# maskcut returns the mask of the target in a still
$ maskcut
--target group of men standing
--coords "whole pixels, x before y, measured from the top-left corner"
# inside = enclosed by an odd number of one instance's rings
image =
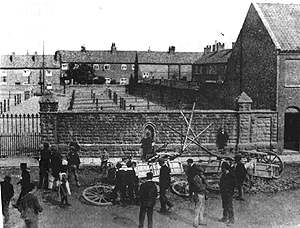
[[[220,192],[222,203],[223,211],[223,215],[221,219],[219,219],[220,222],[224,222],[228,224],[233,224],[234,222],[233,200],[234,190],[236,187],[238,190],[238,195],[237,200],[244,200],[243,195],[243,183],[246,178],[247,172],[241,160],[241,156],[242,155],[239,154],[235,155],[235,162],[232,167],[227,161],[223,161],[221,165],[221,171],[222,171],[219,183]],[[206,225],[204,218],[205,201],[207,192],[207,188],[208,184],[205,178],[203,168],[195,164],[191,158],[187,160],[188,167],[186,171],[187,179],[189,186],[189,193],[190,197],[194,199],[195,205],[195,213],[194,226],[197,227],[200,225]]]

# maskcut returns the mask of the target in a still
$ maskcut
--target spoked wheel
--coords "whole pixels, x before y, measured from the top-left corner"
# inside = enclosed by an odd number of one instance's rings
[[[283,170],[283,163],[279,156],[276,154],[272,152],[267,152],[269,153],[261,158],[261,162],[268,164],[275,165],[274,176],[272,177],[276,178],[279,178]]]
[[[98,185],[89,187],[84,190],[82,194],[83,198],[88,202],[94,205],[101,206],[107,206],[112,205],[112,202],[110,202],[110,196],[112,192],[113,188],[113,186],[101,184]]]
[[[183,180],[179,181],[176,181],[171,184],[171,190],[172,190],[174,194],[179,195],[177,196],[188,197],[189,195],[189,186],[187,181]]]

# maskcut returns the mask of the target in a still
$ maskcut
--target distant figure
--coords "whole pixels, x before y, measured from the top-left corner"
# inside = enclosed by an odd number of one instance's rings
[[[236,187],[238,190],[238,197],[235,199],[239,200],[244,201],[243,194],[243,184],[246,179],[247,174],[247,170],[246,170],[244,165],[241,161],[242,156],[240,155],[242,154],[236,154],[234,160],[235,158],[235,173],[236,183]]]
[[[48,183],[50,164],[51,153],[49,147],[49,143],[45,142],[44,144],[43,142],[43,147],[41,151],[40,152],[39,171],[39,188],[48,189]]]
[[[159,178],[160,196],[160,205],[161,203],[160,213],[165,213],[169,211],[173,206],[173,205],[169,200],[167,196],[169,188],[170,188],[171,180],[170,172],[171,172],[170,168],[167,165],[164,160],[165,159],[160,159],[159,162],[160,167],[161,165]],[[166,206],[168,206],[168,210],[167,210]]]
[[[127,168],[126,173],[126,183],[127,193],[129,200],[129,204],[134,204],[134,188],[136,180],[136,175],[135,171],[132,167],[132,162],[129,160],[126,164]]]
[[[152,228],[153,226],[153,209],[156,202],[157,195],[158,195],[156,186],[154,182],[152,180],[153,176],[153,172],[148,172],[146,175],[146,182],[141,185],[139,193],[140,197],[140,203],[139,222],[139,228],[143,228],[144,225],[145,215],[147,213],[148,224],[148,228]]]
[[[225,148],[227,145],[227,143],[229,138],[227,132],[223,129],[225,128],[219,128],[216,138],[216,144],[218,148],[218,150],[221,154],[225,154]]]
[[[14,193],[14,189],[12,184],[11,183],[11,177],[9,176],[5,176],[4,179],[4,181],[0,183],[1,185],[1,193],[2,209],[2,213],[4,217],[4,223],[7,223],[9,220],[9,206],[12,196],[13,198]]]
[[[78,153],[80,149],[80,146],[75,142],[71,142],[70,145],[70,151],[67,155],[68,167],[68,178],[70,181],[71,173],[74,177],[76,182],[76,184],[79,188],[80,185],[78,177],[78,171],[80,163],[80,159]]]
[[[189,186],[189,196],[191,200],[193,195],[193,191],[194,185],[193,187],[194,179],[194,178],[197,173],[197,168],[195,164],[194,163],[193,159],[188,159],[187,162],[187,166],[186,173],[187,179]]]
[[[28,170],[27,169],[27,163],[21,163],[20,166],[22,172],[21,175],[21,180],[16,184],[20,184],[21,186],[21,191],[18,199],[16,203],[15,207],[18,207],[20,199],[28,192],[28,188],[29,188],[31,182],[30,181],[30,174]]]
[[[118,197],[118,193],[120,193],[120,200],[123,205],[125,205],[126,191],[126,185],[125,181],[126,177],[125,178],[126,174],[125,169],[123,168],[121,163],[117,163],[116,166],[116,171],[115,186],[113,192],[113,204],[116,204],[116,201]]]
[[[219,185],[220,187],[220,192],[222,201],[223,213],[223,217],[218,221],[222,222],[225,222],[229,224],[233,224],[234,222],[233,202],[233,198],[235,183],[235,178],[230,166],[227,162],[224,161],[221,166],[222,172]]]
[[[58,186],[57,184],[59,180],[59,172],[61,171],[62,161],[62,157],[61,155],[56,148],[52,148],[51,159],[51,163],[52,175],[54,178],[54,182],[56,183],[56,187]]]
[[[198,166],[196,169],[196,174],[193,179],[193,189],[192,187],[193,196],[195,204],[195,210],[194,227],[198,227],[200,225],[206,225],[205,221],[204,220],[205,202],[206,194],[206,189],[208,185],[204,176],[204,170],[201,168],[203,167]]]
[[[145,134],[145,136],[141,141],[141,150],[142,148],[141,158],[144,162],[145,161],[150,157],[153,155],[152,146],[152,141],[151,132],[147,130]]]
[[[26,228],[38,228],[38,217],[39,213],[43,210],[39,203],[38,198],[33,194],[36,192],[36,188],[35,184],[31,183],[28,187],[28,192],[21,198],[20,202],[19,209],[21,213],[21,218],[24,220]]]
[[[106,148],[104,148],[102,153],[101,156],[101,160],[100,171],[103,173],[108,174],[106,173],[107,171],[107,166],[109,158],[109,154]]]

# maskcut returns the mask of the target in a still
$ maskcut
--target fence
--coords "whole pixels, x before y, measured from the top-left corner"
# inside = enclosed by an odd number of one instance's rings
[[[40,126],[40,118],[38,114],[8,114],[0,116],[0,157],[15,156],[37,156],[38,154],[39,146],[41,141]]]

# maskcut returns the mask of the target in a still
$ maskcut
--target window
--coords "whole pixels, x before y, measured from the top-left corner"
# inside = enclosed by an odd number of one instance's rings
[[[93,64],[93,69],[95,70],[99,70],[100,69],[99,64]]]
[[[125,70],[123,71],[127,70],[127,65],[126,64],[122,64],[121,66],[121,70]]]
[[[132,64],[131,68],[133,69],[131,70],[135,70],[135,64]]]
[[[292,86],[299,87],[300,87],[300,60],[296,60],[297,59],[293,60],[286,60],[285,63],[286,72],[285,77],[285,86],[294,87]]]
[[[48,76],[52,76],[52,71],[50,70],[45,70],[45,75]]]
[[[23,76],[27,77],[30,76],[31,72],[32,71],[25,69],[27,70],[23,70]]]
[[[104,64],[103,69],[103,70],[107,71],[110,70],[110,64]]]
[[[143,72],[143,78],[149,78],[150,76],[149,72]]]
[[[64,70],[68,70],[68,63],[64,63],[61,65],[61,69]]]

